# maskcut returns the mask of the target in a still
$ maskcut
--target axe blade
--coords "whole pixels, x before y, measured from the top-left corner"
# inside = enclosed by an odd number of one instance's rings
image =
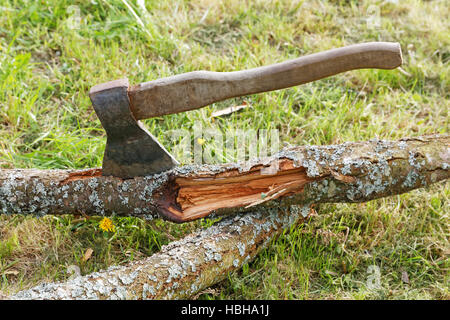
[[[111,175],[122,178],[132,178],[138,176],[143,176],[157,173],[168,170],[179,164],[162,145],[157,140],[153,135],[151,135],[133,115],[130,108],[130,102],[127,91],[129,86],[128,79],[121,79],[94,86],[90,91],[89,95],[96,113],[107,134],[107,141],[103,160],[102,175],[107,176]]]

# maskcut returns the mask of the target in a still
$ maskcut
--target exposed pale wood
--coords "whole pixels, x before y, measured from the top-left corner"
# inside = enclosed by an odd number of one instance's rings
[[[177,200],[183,214],[183,218],[191,220],[205,215],[217,209],[251,206],[270,196],[275,192],[279,192],[277,198],[290,192],[300,192],[306,183],[313,180],[307,177],[305,168],[295,168],[290,164],[291,168],[282,170],[272,175],[260,175],[260,168],[256,167],[244,174],[240,174],[236,171],[234,176],[218,177],[208,179],[202,178],[177,178],[175,181],[179,188]],[[284,160],[281,162],[292,162]]]

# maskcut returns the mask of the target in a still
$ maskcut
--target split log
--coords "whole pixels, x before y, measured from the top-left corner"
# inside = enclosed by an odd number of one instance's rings
[[[33,288],[19,292],[6,298],[16,300],[20,299],[33,300],[94,299],[180,299],[189,298],[208,287],[226,278],[228,272],[241,268],[243,264],[251,260],[264,248],[268,246],[272,239],[301,220],[302,216],[298,207],[292,206],[288,208],[274,208],[268,209],[262,208],[259,212],[241,213],[233,217],[226,217],[209,228],[189,235],[181,240],[173,242],[162,247],[161,251],[143,260],[133,262],[124,266],[113,266],[104,271],[94,273],[84,276],[79,276],[66,282],[42,284]]]
[[[339,202],[363,202],[378,198],[402,193],[450,178],[450,136],[431,135],[392,141],[374,139],[366,142],[349,142],[337,145],[293,147],[282,151],[267,159],[259,159],[243,164],[203,165],[189,165],[176,168],[156,175],[126,179],[101,175],[101,169],[67,170],[0,169],[0,212],[7,214],[14,213],[40,215],[47,214],[132,215],[150,219],[159,217],[176,222],[184,222],[212,215],[219,215],[270,208],[283,207],[295,204],[308,205],[312,203]]]

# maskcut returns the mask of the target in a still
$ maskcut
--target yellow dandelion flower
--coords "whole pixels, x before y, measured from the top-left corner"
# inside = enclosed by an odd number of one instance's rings
[[[205,139],[199,138],[198,137],[197,142],[199,145],[202,145],[206,142]]]
[[[104,217],[100,222],[99,227],[104,231],[111,232],[115,232],[116,230],[114,225],[111,219]]]

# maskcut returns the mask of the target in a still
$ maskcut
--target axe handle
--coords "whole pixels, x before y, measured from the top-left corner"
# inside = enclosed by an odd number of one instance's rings
[[[140,84],[129,88],[128,93],[131,104],[131,110],[137,120],[142,119],[187,111],[203,107],[212,103],[230,98],[286,88],[310,82],[346,71],[365,68],[394,69],[402,64],[402,58],[401,49],[399,43],[381,42],[369,42],[330,50],[267,66],[242,71],[226,72],[196,71],[160,79]]]

